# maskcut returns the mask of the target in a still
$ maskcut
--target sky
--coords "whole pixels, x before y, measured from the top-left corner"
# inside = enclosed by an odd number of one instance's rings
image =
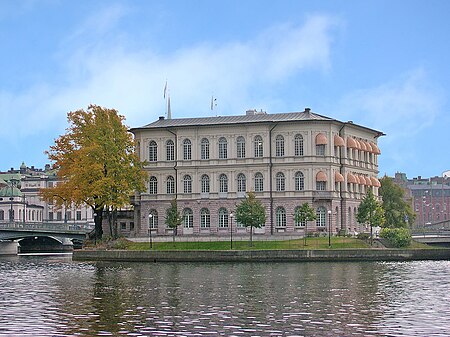
[[[67,112],[87,108],[91,104],[117,109],[128,127],[138,127],[151,123],[165,114],[166,101],[163,96],[166,81],[173,118],[242,115],[249,109],[261,109],[270,113],[302,111],[309,106],[313,112],[343,121],[350,121],[386,133],[380,139],[379,176],[405,172],[409,178],[439,176],[449,168],[450,98],[450,0],[417,0],[320,0],[314,1],[288,0],[132,0],[128,1],[100,0],[0,0],[0,172],[22,164],[39,168],[50,162],[45,153],[57,137],[67,132]],[[218,104],[212,112],[210,105],[212,95]]]

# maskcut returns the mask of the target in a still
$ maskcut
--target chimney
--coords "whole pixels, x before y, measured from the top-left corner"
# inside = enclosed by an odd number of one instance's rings
[[[165,119],[165,117],[164,116],[160,116],[159,119],[160,121]]]
[[[305,108],[304,112],[309,114],[311,112],[311,108]]]

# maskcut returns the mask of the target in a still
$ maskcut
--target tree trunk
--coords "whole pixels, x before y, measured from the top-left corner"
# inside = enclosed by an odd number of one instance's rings
[[[253,240],[252,242],[253,238],[253,226],[250,226],[250,247],[253,247]]]
[[[102,237],[103,236],[102,219],[103,213],[102,215],[102,210],[95,210],[94,216],[95,230],[94,239],[96,240],[98,239],[99,241]]]

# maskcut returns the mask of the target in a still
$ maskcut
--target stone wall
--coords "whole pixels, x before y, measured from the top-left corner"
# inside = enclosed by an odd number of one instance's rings
[[[17,242],[5,241],[0,241],[0,255],[17,255],[18,251],[18,244]]]
[[[257,250],[233,251],[229,250],[221,251],[142,251],[108,250],[103,251],[97,250],[88,250],[74,251],[73,256],[73,260],[84,261],[88,260],[97,261],[123,261],[146,262],[295,262],[318,261],[396,261],[419,260],[446,260],[450,259],[450,249],[349,249],[347,250]]]

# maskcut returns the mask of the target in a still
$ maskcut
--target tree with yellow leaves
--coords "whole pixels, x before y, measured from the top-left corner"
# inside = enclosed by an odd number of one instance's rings
[[[143,164],[134,151],[134,141],[132,135],[123,123],[124,119],[116,110],[90,105],[87,110],[80,110],[69,112],[67,117],[69,126],[66,130],[66,134],[60,136],[46,153],[53,163],[53,167],[57,172],[59,182],[54,187],[42,189],[41,194],[45,200],[52,201],[57,207],[86,204],[93,209],[95,226],[95,238],[99,239],[103,236],[102,223],[104,211],[108,214],[115,214],[119,208],[130,204],[130,197],[134,191],[143,191],[148,176],[142,169]]]

